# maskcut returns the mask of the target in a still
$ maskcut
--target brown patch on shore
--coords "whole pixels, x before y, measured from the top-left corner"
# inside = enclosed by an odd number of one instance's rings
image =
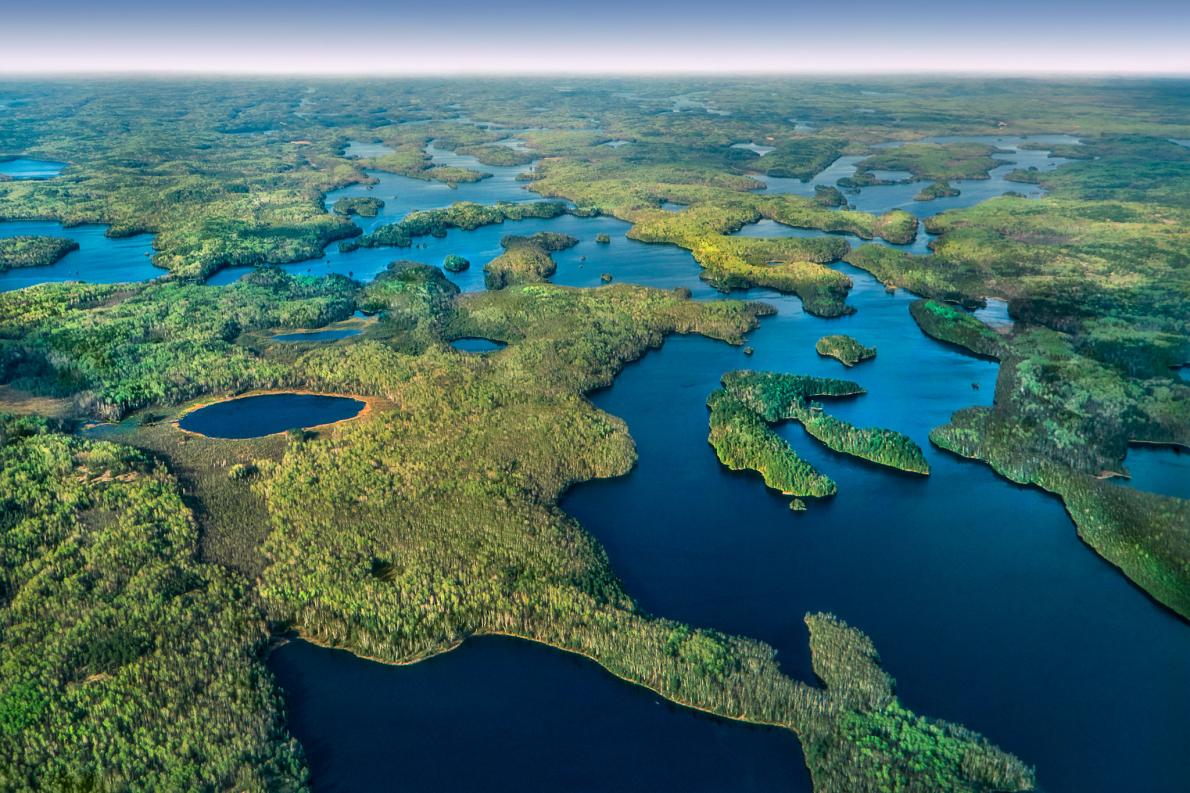
[[[8,385],[0,385],[0,410],[22,415],[38,415],[50,418],[72,418],[78,416],[73,400],[69,398],[57,398],[35,395],[28,392],[16,389]]]

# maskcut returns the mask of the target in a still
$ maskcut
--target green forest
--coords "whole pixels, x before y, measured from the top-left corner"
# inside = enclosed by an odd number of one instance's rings
[[[592,401],[629,365],[681,335],[713,340],[744,362],[783,300],[781,319],[849,329],[859,275],[931,345],[998,371],[933,432],[870,426],[842,407],[880,402],[870,374],[894,363],[895,340],[815,331],[817,354],[838,359],[857,381],[811,375],[843,369],[799,344],[805,365],[774,372],[715,364],[696,438],[715,472],[748,471],[791,501],[797,530],[844,500],[870,497],[799,456],[787,428],[836,453],[832,462],[896,477],[895,487],[940,483],[939,458],[1047,492],[1110,575],[1123,575],[1171,613],[1190,619],[1190,501],[1107,481],[1122,471],[1130,443],[1190,447],[1190,389],[1176,369],[1190,361],[1190,148],[1190,125],[1167,84],[1140,80],[1128,90],[1096,81],[901,81],[863,92],[851,81],[684,78],[548,80],[0,80],[0,97],[22,97],[0,113],[0,155],[67,162],[60,177],[0,181],[0,221],[60,221],[62,232],[0,236],[0,271],[49,266],[74,251],[73,227],[100,222],[112,240],[151,232],[156,279],[127,283],[45,282],[0,295],[0,790],[307,790],[311,773],[265,659],[282,637],[297,637],[393,665],[424,661],[483,634],[514,637],[587,657],[614,676],[682,707],[795,735],[817,793],[1036,791],[1046,772],[968,728],[897,697],[895,655],[884,670],[871,627],[844,621],[846,604],[794,608],[810,633],[805,670],[759,639],[643,608],[599,540],[558,504],[572,486],[632,472],[639,454],[628,424]],[[902,208],[874,214],[849,205],[886,170],[929,182],[916,201],[957,196],[953,181],[987,179],[1000,151],[990,143],[926,143],[927,136],[1073,134],[1081,143],[1054,145],[1060,168],[1012,172],[1013,183],[1045,189],[1040,199],[1013,193],[919,219]],[[358,396],[368,408],[352,421],[246,439],[219,439],[179,429],[181,415],[227,397],[281,391]],[[690,257],[692,283],[712,296],[636,284],[609,269],[591,289],[555,284],[567,256],[615,254],[629,246]],[[582,221],[599,215],[626,222],[626,237],[511,231],[483,258],[461,246],[415,262],[427,242],[517,221]],[[394,195],[327,198],[335,189],[374,187],[384,173],[441,189],[441,201],[392,218]],[[304,274],[331,251],[382,256],[376,278]],[[457,201],[459,186],[488,185],[511,167],[525,200]],[[281,343],[277,333],[337,328],[359,333],[324,343]],[[830,185],[811,181],[841,156],[857,162],[854,174]],[[972,312],[1003,300],[1012,323],[992,329]],[[462,353],[451,342],[480,338],[502,343],[488,355]],[[676,96],[694,95],[722,112],[674,109]],[[252,266],[226,285],[207,282],[216,272]],[[381,154],[347,155],[356,142],[382,145]],[[781,236],[739,234],[762,220]],[[767,141],[764,157],[735,144]],[[774,179],[808,180],[786,193]]]

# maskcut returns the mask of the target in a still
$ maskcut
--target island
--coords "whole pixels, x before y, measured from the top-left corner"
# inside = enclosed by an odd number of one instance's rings
[[[79,244],[75,240],[46,236],[15,236],[0,239],[0,272],[13,268],[46,266],[54,264],[71,252],[79,249]]]
[[[875,357],[877,352],[875,347],[866,347],[853,338],[843,334],[833,334],[819,339],[814,346],[820,356],[836,358],[847,367],[851,367]]]

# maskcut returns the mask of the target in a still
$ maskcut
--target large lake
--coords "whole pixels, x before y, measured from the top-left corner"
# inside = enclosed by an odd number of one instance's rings
[[[763,640],[775,646],[788,674],[812,680],[803,614],[829,609],[871,635],[909,708],[969,725],[1036,766],[1045,791],[1181,793],[1190,774],[1183,738],[1190,733],[1190,629],[1081,543],[1059,499],[1001,480],[986,466],[931,448],[927,433],[961,407],[992,402],[997,366],[924,337],[906,310],[912,294],[889,294],[866,273],[839,263],[855,284],[849,300],[859,313],[830,321],[809,316],[796,298],[759,290],[734,295],[767,300],[779,309],[748,337],[755,353],[697,337],[676,337],[628,368],[592,401],[628,422],[641,459],[633,472],[617,479],[579,484],[561,504],[606,546],[614,569],[644,609]],[[589,665],[523,642],[481,640],[412,668],[387,667],[297,643],[272,656],[319,789],[385,789],[398,774],[407,790],[441,790],[443,768],[458,773],[461,787],[528,790],[581,789],[570,768],[594,789],[807,790],[806,774],[787,771],[798,750],[764,732],[667,707],[634,687],[606,679]],[[921,444],[933,469],[930,478],[906,476],[829,452],[792,424],[779,430],[807,459],[838,482],[840,493],[797,516],[755,476],[726,472],[707,443],[706,398],[726,370],[743,367],[836,376],[858,380],[870,394],[831,406],[840,419],[904,431]],[[596,287],[604,271],[620,282],[689,287],[697,298],[716,299],[689,254],[675,247],[631,242],[619,220],[565,218],[534,220],[417,240],[422,247],[361,252],[286,267],[295,271],[377,273],[390,259],[409,258],[439,265],[448,252],[468,257],[471,269],[448,276],[466,290],[482,288],[482,269],[505,234],[560,230],[580,238],[580,245],[557,255],[556,283]],[[847,333],[880,351],[875,360],[850,371],[816,354],[813,341],[827,333]],[[1138,487],[1167,481],[1149,470],[1161,452],[1132,451],[1128,463]],[[656,749],[628,755],[619,727],[593,731],[590,725],[614,725],[631,713],[637,743]],[[762,221],[739,232],[754,236],[817,235]],[[520,746],[522,762],[473,769],[461,766],[492,755],[506,757]],[[866,209],[883,212],[900,199],[891,186],[879,190]],[[992,303],[981,315],[996,323],[1009,322],[1003,303]],[[957,206],[988,197],[964,184]],[[706,770],[705,784],[673,767],[676,763]],[[1011,168],[1045,154],[1017,148]],[[666,715],[652,719],[637,698]],[[610,246],[593,242],[601,231],[613,237]],[[591,757],[613,758],[592,772]],[[932,213],[948,205],[915,201]],[[923,253],[925,237],[910,247]],[[993,192],[1004,186],[981,180]]]

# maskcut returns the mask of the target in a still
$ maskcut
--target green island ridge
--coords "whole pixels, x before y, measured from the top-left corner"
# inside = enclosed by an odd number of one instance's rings
[[[866,347],[850,336],[838,334],[821,337],[815,344],[815,348],[819,355],[835,358],[848,367],[852,366],[875,357],[877,352],[875,347]]]
[[[79,244],[73,240],[48,236],[15,236],[0,239],[0,273],[12,268],[46,266],[54,264],[71,252],[79,249]]]
[[[385,205],[385,201],[372,197],[345,197],[335,201],[332,210],[335,214],[346,216],[357,215],[363,217],[376,217]]]
[[[473,230],[482,226],[502,223],[506,220],[522,220],[528,218],[553,218],[567,213],[565,204],[553,201],[539,201],[522,203],[500,203],[488,206],[469,202],[459,202],[443,209],[425,210],[411,212],[399,222],[385,225],[368,234],[340,244],[341,250],[348,251],[361,247],[410,247],[414,238],[421,236],[444,237],[450,228]]]
[[[947,181],[946,180],[936,181],[918,191],[914,196],[914,201],[929,201],[939,198],[960,196],[961,191],[953,186]]]
[[[879,183],[878,179],[871,173],[876,170],[893,171],[907,171],[916,180],[931,180],[936,183],[964,179],[987,179],[989,170],[1004,164],[990,155],[997,149],[979,142],[956,142],[943,144],[927,143],[908,143],[865,158],[856,165],[857,173],[847,182],[851,186]]]
[[[919,446],[905,435],[882,428],[860,429],[827,414],[820,403],[813,401],[815,397],[837,398],[865,394],[864,389],[854,382],[808,376],[739,370],[723,375],[723,391],[739,400],[765,422],[772,423],[793,419],[802,424],[807,433],[834,451],[908,472],[928,475],[929,467]]]
[[[927,299],[920,299],[910,304],[909,309],[913,318],[923,332],[935,339],[961,347],[976,355],[992,358],[999,358],[1002,341],[1000,335],[968,312],[945,303]]]
[[[791,508],[799,511],[806,509],[801,497],[823,497],[835,494],[837,487],[832,480],[816,471],[810,464],[801,459],[787,442],[775,433],[763,419],[743,402],[723,389],[718,389],[708,399],[710,414],[710,431],[708,439],[720,461],[733,471],[752,470],[761,474],[767,486],[784,494],[798,497],[791,501]]]

